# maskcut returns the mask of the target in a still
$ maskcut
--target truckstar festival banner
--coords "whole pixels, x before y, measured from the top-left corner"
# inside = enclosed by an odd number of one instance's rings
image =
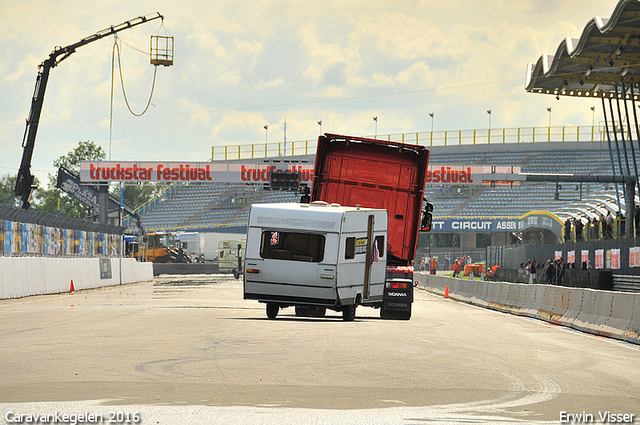
[[[179,162],[140,162],[118,161],[82,161],[80,165],[80,178],[83,183],[106,182],[199,182],[222,183],[269,183],[272,171],[287,171],[299,173],[299,183],[311,183],[313,178],[313,164],[283,164],[257,163]]]
[[[467,186],[472,185],[519,185],[519,181],[497,179],[493,176],[506,176],[520,173],[521,168],[516,166],[472,166],[452,165],[430,164],[426,173],[425,181],[427,185],[462,185]]]

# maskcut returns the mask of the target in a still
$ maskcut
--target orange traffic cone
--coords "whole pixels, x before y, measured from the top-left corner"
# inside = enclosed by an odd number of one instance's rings
[[[448,284],[445,289],[444,296],[444,298],[449,298],[449,291]]]
[[[75,290],[73,282],[73,279],[71,279],[70,286],[69,292],[70,290],[70,292],[74,292]]]

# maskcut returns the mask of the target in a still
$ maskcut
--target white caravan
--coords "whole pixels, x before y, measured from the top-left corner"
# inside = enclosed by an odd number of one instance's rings
[[[342,312],[343,319],[349,321],[354,319],[357,305],[379,306],[382,301],[385,282],[388,219],[386,210],[343,206],[321,202],[316,202],[309,204],[253,204],[250,210],[246,246],[245,271],[243,282],[243,299],[253,299],[266,303],[266,313],[269,318],[275,318],[282,307],[295,306],[297,316],[323,316],[327,308]]]

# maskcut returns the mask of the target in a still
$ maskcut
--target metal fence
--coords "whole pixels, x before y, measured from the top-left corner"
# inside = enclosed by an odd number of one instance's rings
[[[571,141],[582,142],[595,141],[599,142],[605,140],[606,132],[603,124],[588,126],[527,127],[509,128],[496,128],[465,130],[453,130],[429,132],[396,133],[364,137],[383,140],[428,146],[445,146],[487,144],[518,143],[562,142]],[[212,147],[211,160],[223,160],[246,159],[315,154],[318,139],[300,141],[229,145]]]

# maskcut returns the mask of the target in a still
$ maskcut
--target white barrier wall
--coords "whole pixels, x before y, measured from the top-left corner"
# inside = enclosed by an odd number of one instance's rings
[[[414,275],[419,287],[438,293],[444,293],[448,287],[450,298],[505,312],[539,319],[599,335],[612,337],[640,345],[640,293],[603,291],[585,288],[574,288],[536,284],[524,284],[487,281],[483,282],[431,275],[424,272],[419,272]]]
[[[0,299],[15,298],[34,295],[69,292],[72,280],[75,290],[101,287],[129,283],[149,281],[153,280],[153,268],[152,263],[144,263],[128,258],[66,258],[44,257],[0,257]],[[120,271],[122,267],[122,282],[120,278]]]

